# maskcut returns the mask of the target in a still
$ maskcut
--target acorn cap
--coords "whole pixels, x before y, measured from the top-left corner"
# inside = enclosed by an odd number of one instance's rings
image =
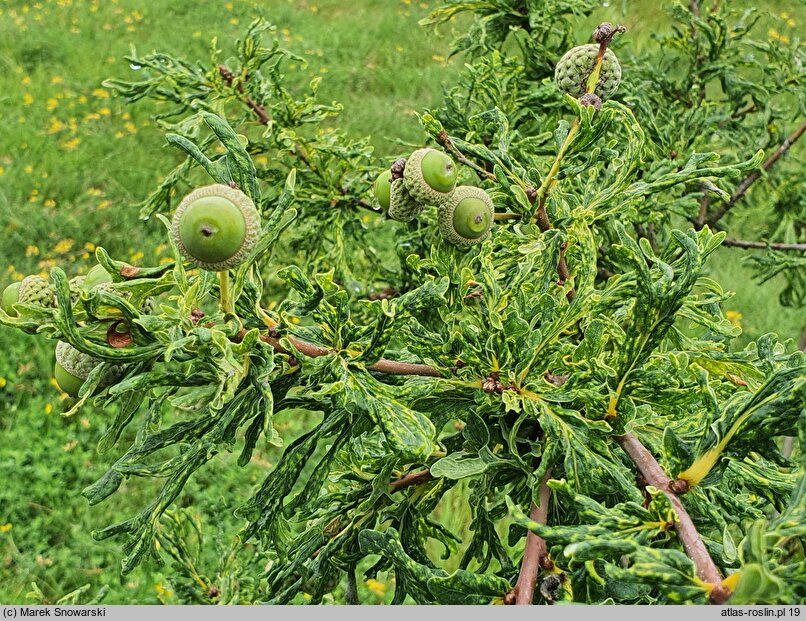
[[[403,179],[396,179],[391,183],[390,196],[390,203],[388,213],[390,218],[403,222],[407,222],[412,220],[423,211],[424,205],[414,200],[407,190]]]
[[[242,263],[256,243],[260,235],[260,217],[251,199],[241,191],[222,184],[216,184],[196,189],[183,198],[174,215],[172,223],[172,238],[183,257],[200,268],[211,271],[226,271]]]
[[[456,188],[452,195],[439,209],[439,230],[451,242],[460,246],[469,246],[479,243],[488,237],[494,220],[494,210],[492,201],[487,193],[480,188],[469,186],[461,186]]]
[[[449,197],[455,186],[457,170],[455,165],[449,156],[442,152],[431,148],[425,148],[414,151],[408,159],[403,172],[403,178],[407,190],[414,200],[424,205],[440,205]]]
[[[12,316],[16,316],[16,313],[12,305],[17,303],[19,299],[19,290],[22,283],[18,281],[7,286],[3,291],[1,301],[3,311],[8,315]]]
[[[76,396],[79,389],[94,368],[99,365],[102,361],[80,351],[63,341],[59,341],[56,346],[56,366],[54,370],[55,375],[61,389],[72,396]],[[113,384],[122,376],[124,365],[107,365],[102,375],[99,386],[103,387]]]
[[[23,279],[20,284],[18,302],[46,307],[56,307],[57,303],[55,295],[55,290],[50,284],[48,279],[37,275],[32,275]]]
[[[577,98],[586,92],[586,83],[593,69],[599,50],[599,44],[588,44],[571,48],[557,63],[555,71],[555,83],[560,90]],[[600,73],[595,92],[601,99],[605,99],[613,95],[621,81],[621,67],[614,53],[608,47],[603,57]]]

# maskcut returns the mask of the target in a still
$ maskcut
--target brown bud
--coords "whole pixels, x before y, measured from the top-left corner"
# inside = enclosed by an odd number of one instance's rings
[[[687,481],[681,479],[677,479],[669,482],[669,488],[674,494],[678,495],[686,493],[689,489],[689,485]]]
[[[390,168],[392,180],[398,179],[402,179],[406,164],[406,158],[401,158],[394,162]]]
[[[602,22],[593,32],[592,38],[595,42],[601,44],[608,44],[616,33],[622,33],[626,31],[625,27],[621,25],[614,26],[608,22]]]
[[[593,106],[595,111],[599,111],[601,107],[601,98],[594,93],[584,93],[579,99],[580,104],[584,106]]]

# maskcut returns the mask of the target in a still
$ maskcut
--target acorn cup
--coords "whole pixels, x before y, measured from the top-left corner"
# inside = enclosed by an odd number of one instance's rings
[[[573,48],[566,52],[557,64],[555,70],[555,83],[560,90],[574,97],[579,97],[587,91],[587,81],[593,70],[600,46],[596,44],[585,44]],[[601,99],[605,99],[613,95],[619,85],[622,73],[620,65],[614,53],[608,47],[603,56],[599,77],[594,91]]]
[[[422,205],[439,205],[446,201],[453,191],[455,187],[458,171],[452,159],[444,153],[431,148],[425,148],[414,151],[408,159],[403,172],[403,178],[406,190],[414,200]]]
[[[172,237],[179,251],[186,260],[204,270],[220,272],[234,268],[243,262],[258,240],[260,233],[260,217],[251,199],[241,191],[222,184],[215,184],[196,189],[183,198],[174,215],[172,223]]]
[[[54,287],[51,286],[48,279],[37,275],[32,275],[25,278],[21,281],[18,292],[18,302],[28,304],[36,305],[48,308],[55,308],[57,304]]]
[[[103,362],[102,361],[79,351],[66,342],[59,341],[56,346],[55,357],[54,376],[61,390],[72,397],[77,397],[80,389],[93,369]],[[124,365],[108,365],[102,374],[98,388],[101,389],[114,383],[122,376]]]
[[[417,201],[411,196],[407,190],[403,179],[397,179],[391,182],[390,199],[390,203],[388,211],[388,216],[395,220],[403,222],[409,222],[422,212],[424,208],[424,204]]]
[[[460,246],[468,247],[479,243],[488,237],[494,220],[494,210],[492,201],[487,193],[482,189],[471,186],[459,186],[439,209],[439,230],[450,242]]]

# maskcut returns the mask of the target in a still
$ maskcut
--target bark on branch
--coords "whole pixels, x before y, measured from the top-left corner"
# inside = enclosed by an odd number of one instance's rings
[[[425,483],[433,479],[430,470],[425,470],[409,473],[390,483],[390,492],[394,493],[408,487]]]
[[[548,555],[547,545],[544,539],[529,530],[526,536],[525,548],[517,582],[513,589],[504,596],[504,604],[527,605],[532,604],[537,577],[539,569],[552,569],[552,564]],[[530,519],[541,524],[546,524],[550,492],[547,483],[551,475],[550,468],[541,480],[538,493],[539,501],[539,506],[532,503],[530,511]]]
[[[681,490],[663,471],[653,456],[633,434],[620,435],[614,438],[631,459],[647,482],[661,491],[669,500],[677,515],[678,521],[674,527],[687,555],[694,561],[698,577],[710,586],[710,602],[719,604],[724,603],[731,594],[730,590],[722,584],[722,577],[706,548],[691,518],[677,495]]]
[[[770,243],[758,241],[749,241],[727,238],[722,241],[724,246],[748,249],[769,249],[781,251],[787,251],[806,252],[806,243]]]
[[[397,375],[415,375],[435,377],[442,377],[442,372],[438,369],[429,365],[394,361],[386,359],[380,359],[374,364],[367,366],[367,370],[381,373]],[[296,350],[309,357],[319,357],[335,353],[335,350],[326,348],[291,337],[286,337]],[[260,340],[272,346],[279,353],[293,355],[286,349],[280,344],[280,337],[269,334],[260,334]],[[242,328],[234,338],[236,342],[242,340],[247,331]]]

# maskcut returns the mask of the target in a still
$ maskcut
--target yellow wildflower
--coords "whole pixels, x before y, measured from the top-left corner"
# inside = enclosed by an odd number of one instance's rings
[[[63,239],[56,244],[53,251],[57,254],[62,254],[68,252],[72,247],[75,241],[71,239]]]
[[[725,311],[725,317],[729,322],[735,326],[739,327],[741,324],[742,314],[739,312],[731,310]]]
[[[385,584],[373,579],[368,579],[365,583],[367,587],[372,593],[378,597],[383,597],[385,594]]]

